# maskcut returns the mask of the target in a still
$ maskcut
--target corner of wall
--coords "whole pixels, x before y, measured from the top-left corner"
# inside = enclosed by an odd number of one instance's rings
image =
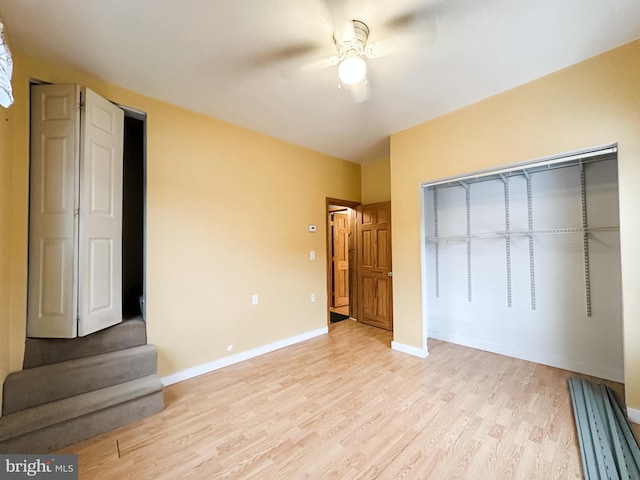
[[[12,153],[11,137],[13,121],[12,109],[0,108],[0,236],[4,239],[10,239],[11,235],[11,197]],[[10,242],[2,241],[0,245],[0,368],[0,417],[2,413],[2,390],[5,378],[11,370],[11,330],[10,295],[8,281],[10,274]]]
[[[372,204],[391,200],[390,162],[390,157],[384,157],[384,158],[361,165],[361,196],[363,204]]]

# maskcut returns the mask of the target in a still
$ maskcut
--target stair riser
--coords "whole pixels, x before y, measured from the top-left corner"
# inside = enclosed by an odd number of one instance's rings
[[[163,391],[159,391],[61,423],[54,424],[42,429],[4,441],[0,442],[0,454],[42,454],[52,452],[72,444],[114,429],[125,424],[142,419],[162,411],[163,407]]]
[[[45,339],[29,338],[26,343],[23,367],[26,369],[115,351],[147,344],[146,331],[146,323],[141,320],[127,320],[120,324],[87,336],[70,339]]]
[[[5,379],[3,406],[4,415],[73,396],[126,382],[156,373],[157,365],[157,350],[152,344],[92,357],[88,357],[12,373]]]

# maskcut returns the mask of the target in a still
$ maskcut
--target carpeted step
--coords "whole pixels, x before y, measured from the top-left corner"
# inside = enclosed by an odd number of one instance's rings
[[[98,355],[81,358],[28,369],[12,373],[5,379],[2,411],[7,414],[92,391],[104,388],[157,373],[157,348],[152,345],[143,345]]]
[[[147,343],[146,330],[146,323],[139,317],[134,319],[126,320],[119,324],[89,335],[72,339],[49,339],[27,338],[25,352],[23,368],[27,369],[50,364],[106,353],[122,349],[143,345]]]
[[[15,453],[47,453],[159,412],[163,410],[163,385],[161,380],[156,374],[139,379],[16,412],[0,417],[0,454]]]

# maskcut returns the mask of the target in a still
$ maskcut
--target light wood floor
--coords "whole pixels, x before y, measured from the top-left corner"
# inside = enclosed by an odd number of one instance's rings
[[[330,334],[166,388],[163,413],[59,451],[78,454],[81,480],[96,479],[313,479],[550,479],[582,478],[581,463],[567,383],[570,372],[438,341],[429,342],[430,355],[424,360],[390,350],[391,333],[348,320],[332,325]],[[622,386],[613,384],[620,393]]]

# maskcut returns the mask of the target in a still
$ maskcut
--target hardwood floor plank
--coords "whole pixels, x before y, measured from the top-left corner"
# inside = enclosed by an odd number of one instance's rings
[[[361,479],[517,479],[582,478],[582,469],[567,381],[571,372],[429,339],[429,356],[424,360],[389,349],[392,333],[347,320],[332,325],[329,334],[165,388],[165,410],[154,416],[72,446],[57,453],[78,453],[81,479],[135,478],[140,479]],[[623,391],[622,385],[606,382],[620,395]]]

